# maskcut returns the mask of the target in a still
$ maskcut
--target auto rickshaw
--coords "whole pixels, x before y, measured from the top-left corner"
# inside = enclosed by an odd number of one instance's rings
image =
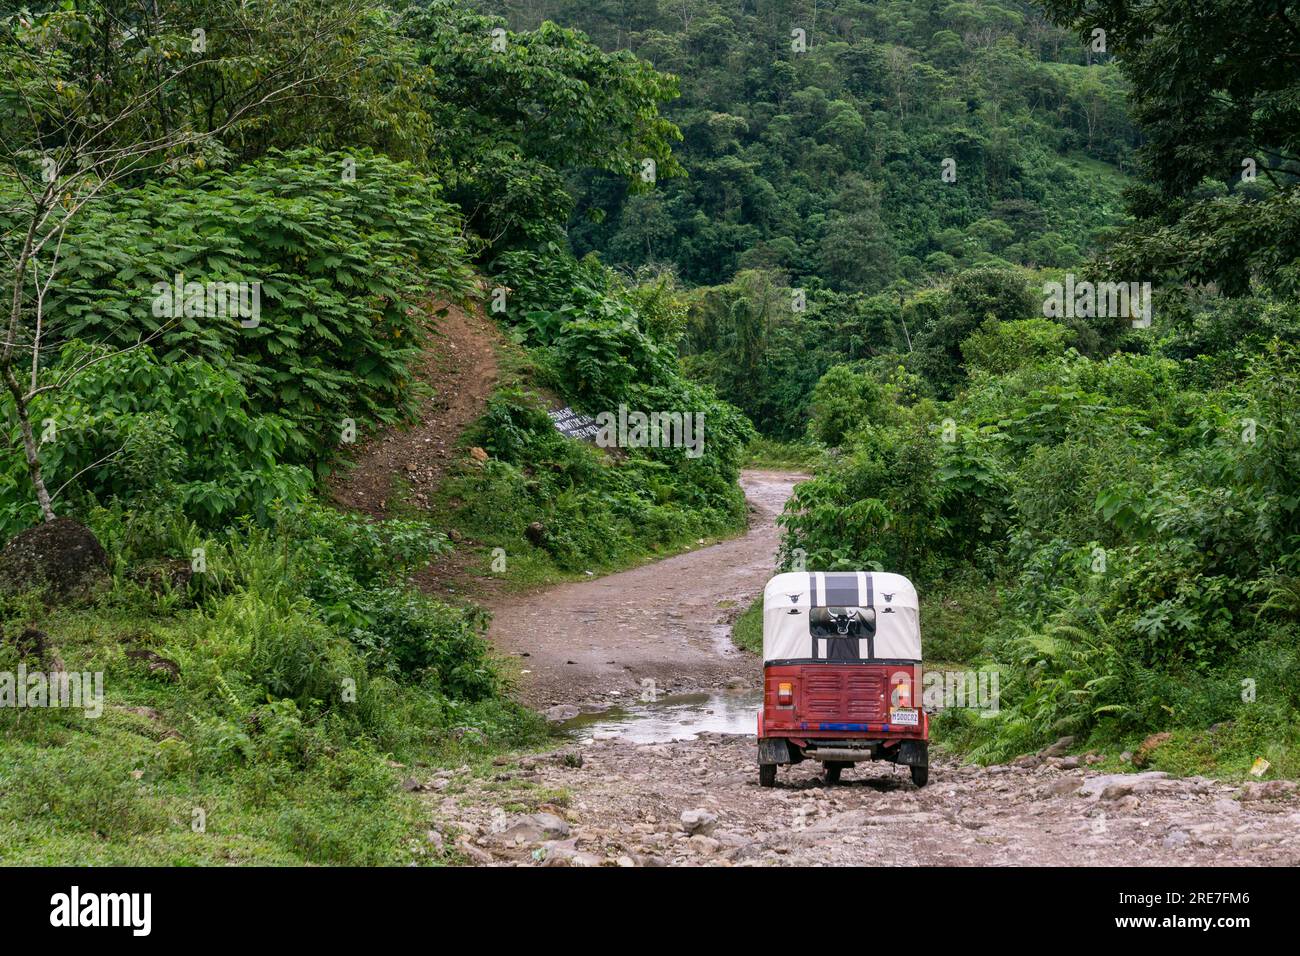
[[[922,672],[918,598],[909,579],[894,573],[859,571],[855,572],[794,572],[775,575],[765,587],[763,617],[764,699],[758,718],[758,757],[760,786],[775,786],[777,767],[813,759],[822,762],[827,783],[837,783],[844,768],[864,760],[885,760],[908,766],[913,783],[920,788],[928,782],[928,717],[919,702]]]

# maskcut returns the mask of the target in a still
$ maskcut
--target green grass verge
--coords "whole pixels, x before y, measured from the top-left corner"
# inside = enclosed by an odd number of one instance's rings
[[[762,620],[763,600],[761,594],[736,620],[732,628],[732,640],[735,645],[747,651],[761,656],[762,650],[763,624]]]
[[[148,590],[132,581],[132,557],[145,519],[103,519],[98,532],[116,558],[109,588],[87,607],[49,607],[27,595],[0,599],[0,674],[48,672],[59,659],[67,671],[100,674],[103,702],[88,708],[0,707],[0,864],[85,865],[431,865],[455,860],[427,842],[428,808],[403,782],[424,782],[439,768],[489,768],[494,756],[549,740],[544,720],[507,698],[508,685],[494,668],[475,614],[418,596],[403,587],[396,549],[421,550],[429,542],[406,525],[358,523],[328,511],[298,513],[293,527],[228,533],[206,540],[207,569],[179,589]],[[163,529],[148,547],[175,556],[193,529]]]
[[[801,470],[810,473],[822,467],[828,459],[828,452],[824,447],[804,442],[784,442],[759,436],[751,441],[746,450],[745,467],[763,469]]]

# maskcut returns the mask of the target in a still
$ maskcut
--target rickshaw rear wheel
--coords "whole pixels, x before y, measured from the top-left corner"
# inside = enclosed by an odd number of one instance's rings
[[[844,768],[847,764],[843,762],[827,761],[823,763],[826,784],[835,784],[840,781],[841,773]]]
[[[763,787],[775,787],[777,771],[777,765],[773,764],[759,764],[759,784]]]
[[[918,766],[910,766],[910,773],[913,784],[918,787],[924,787],[928,781],[928,767]]]

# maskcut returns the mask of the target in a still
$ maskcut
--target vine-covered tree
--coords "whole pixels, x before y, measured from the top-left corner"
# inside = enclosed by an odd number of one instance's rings
[[[1139,221],[1108,254],[1113,270],[1135,276],[1212,283],[1231,293],[1245,293],[1256,279],[1290,295],[1300,290],[1300,66],[1300,6],[1286,2],[1234,3],[1223,0],[1189,3],[1131,2],[1127,0],[1046,0],[1044,5],[1054,18],[1087,34],[1104,29],[1107,45],[1131,85],[1131,111],[1145,138],[1138,152],[1143,182],[1130,192],[1131,208]]]

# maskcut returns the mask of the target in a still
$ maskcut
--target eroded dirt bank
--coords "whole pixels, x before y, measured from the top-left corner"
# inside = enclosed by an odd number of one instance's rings
[[[758,787],[753,735],[704,733],[693,739],[641,744],[614,731],[537,755],[500,759],[487,775],[462,767],[416,781],[431,807],[431,843],[456,847],[464,860],[481,865],[610,866],[675,865],[1294,865],[1300,861],[1300,797],[1287,781],[1234,786],[1197,778],[1173,779],[1157,773],[1107,775],[1094,772],[1079,756],[1028,757],[1011,766],[977,767],[938,756],[927,788],[915,788],[903,771],[888,764],[864,764],[845,772],[842,784],[826,787],[814,762],[780,770],[777,788]],[[648,678],[661,690],[757,684],[761,664],[727,645],[728,604],[753,598],[772,571],[777,536],[774,520],[794,481],[789,475],[753,472],[743,478],[753,509],[750,533],[741,538],[606,578],[548,590],[498,609],[492,636],[504,653],[525,654],[525,694],[534,704],[578,705],[637,696]]]
[[[422,508],[455,460],[465,453],[456,443],[463,430],[481,415],[498,378],[498,364],[494,347],[500,336],[492,322],[477,309],[467,311],[453,304],[432,302],[427,304],[432,342],[420,358],[415,374],[431,391],[421,407],[418,421],[408,428],[388,428],[372,436],[363,436],[350,464],[334,476],[329,484],[332,498],[340,506],[378,518],[388,517],[393,496],[400,493],[399,478],[410,486],[410,504]]]

